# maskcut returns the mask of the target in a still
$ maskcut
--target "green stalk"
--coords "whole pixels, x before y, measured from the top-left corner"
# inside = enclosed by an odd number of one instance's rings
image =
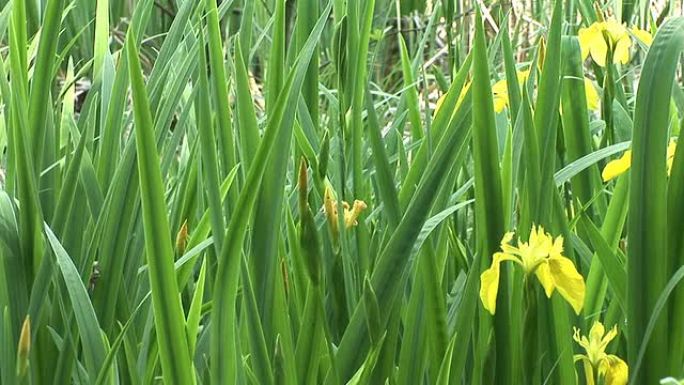
[[[149,274],[160,361],[165,384],[187,385],[196,383],[189,352],[185,328],[185,317],[177,296],[178,288],[173,265],[173,250],[170,234],[162,180],[153,129],[153,123],[134,36],[132,31],[128,36],[126,45],[135,117],[135,130],[145,241],[145,247],[149,268]]]
[[[498,248],[500,240],[504,233],[504,211],[498,152],[498,144],[488,61],[484,30],[481,14],[478,9],[475,20],[475,37],[473,51],[473,126],[472,130],[473,142],[473,154],[475,178],[475,216],[477,224],[477,238],[478,251],[482,256],[480,270],[490,267],[491,257]],[[502,271],[499,285],[500,289],[497,304],[498,311],[494,319],[496,363],[497,367],[495,378],[497,384],[506,384],[514,378],[511,365],[513,358],[509,318],[510,314],[508,270],[502,266]],[[480,338],[486,338],[488,327],[482,325]],[[489,316],[481,312],[482,317]],[[488,321],[483,322],[487,325]]]
[[[643,66],[635,107],[630,188],[628,237],[629,241],[627,270],[628,274],[628,308],[627,321],[629,326],[628,343],[629,363],[635,365],[647,325],[660,295],[668,281],[670,261],[677,256],[668,255],[667,245],[668,220],[667,193],[667,178],[665,166],[665,155],[668,138],[670,100],[675,70],[681,53],[684,48],[684,18],[677,18],[669,21],[661,27],[650,49]],[[646,349],[641,371],[631,374],[632,384],[655,383],[668,374],[670,331],[668,327],[668,312],[666,307],[661,312]],[[678,330],[682,325],[672,325]]]

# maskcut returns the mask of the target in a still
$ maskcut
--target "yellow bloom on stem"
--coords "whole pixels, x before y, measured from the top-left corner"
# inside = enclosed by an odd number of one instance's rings
[[[618,334],[616,325],[606,333],[604,326],[601,322],[596,321],[591,328],[588,336],[581,336],[579,328],[574,328],[573,339],[585,350],[585,354],[578,354],[574,356],[575,362],[580,361],[584,364],[586,378],[588,385],[594,385],[598,379],[593,378],[595,373],[604,378],[605,385],[623,385],[627,384],[628,378],[628,366],[620,357],[608,354],[605,351],[608,345]]]
[[[584,60],[587,56],[591,55],[592,59],[600,66],[605,67],[609,46],[613,53],[613,63],[617,63],[626,64],[629,60],[629,50],[632,44],[627,28],[613,19],[594,23],[588,27],[579,29],[578,36]]]
[[[604,182],[610,181],[628,170],[631,166],[631,158],[632,154],[631,150],[627,150],[621,158],[613,160],[607,163],[602,172],[602,177]],[[668,146],[666,156],[667,174],[670,175],[678,142],[674,139],[671,139]]]
[[[324,193],[324,204],[323,208],[334,235],[338,233],[338,223],[339,219],[338,212],[338,203],[333,190],[329,185],[326,185]],[[344,212],[344,224],[347,229],[358,224],[357,220],[363,210],[367,208],[367,205],[362,200],[355,200],[351,207],[347,202],[343,201],[342,204]]]
[[[572,261],[563,255],[563,238],[559,236],[554,239],[540,226],[533,226],[528,242],[518,241],[517,247],[510,244],[515,233],[510,232],[505,234],[501,242],[501,252],[494,253],[492,265],[481,274],[481,280],[480,297],[485,309],[494,315],[496,309],[496,300],[498,291],[501,261],[511,261],[521,266],[525,274],[525,279],[534,274],[542,285],[546,294],[549,299],[555,290],[571,305],[577,314],[582,310],[585,294],[585,285],[583,277],[578,273]]]

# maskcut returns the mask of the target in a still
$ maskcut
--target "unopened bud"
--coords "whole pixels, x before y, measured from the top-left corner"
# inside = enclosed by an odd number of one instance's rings
[[[27,315],[23,323],[19,340],[17,352],[17,375],[20,379],[25,376],[29,365],[29,357],[31,345],[31,327],[30,316]]]
[[[176,240],[176,249],[179,255],[183,255],[187,246],[188,236],[188,229],[187,220],[185,220],[182,225],[177,235]]]

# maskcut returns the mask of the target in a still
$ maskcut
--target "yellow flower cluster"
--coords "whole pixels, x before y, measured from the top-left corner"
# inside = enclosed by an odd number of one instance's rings
[[[334,235],[338,233],[338,203],[333,190],[329,185],[326,185],[324,196],[324,210]],[[342,204],[344,211],[344,218],[345,228],[350,228],[358,224],[357,219],[363,210],[367,209],[367,205],[362,200],[355,200],[351,207],[347,202],[343,201]]]
[[[595,385],[598,379],[594,379],[594,373],[597,373],[599,377],[604,377],[604,385],[626,385],[628,381],[628,365],[619,357],[614,355],[606,354],[605,350],[610,342],[617,336],[618,332],[616,326],[606,333],[603,323],[596,321],[590,329],[588,337],[580,335],[580,330],[575,327],[573,338],[585,351],[586,354],[578,354],[574,356],[575,362],[582,361],[585,371],[587,385]]]
[[[505,234],[500,245],[502,251],[494,254],[491,266],[481,274],[481,280],[480,297],[485,309],[494,315],[496,308],[496,300],[498,291],[501,261],[511,261],[523,268],[525,275],[525,279],[534,274],[542,285],[546,294],[549,299],[555,290],[569,303],[578,315],[584,304],[585,290],[584,278],[578,273],[572,261],[563,255],[563,239],[560,235],[554,239],[540,226],[533,226],[528,242],[518,241],[517,247],[510,245],[515,233],[510,232]]]
[[[600,66],[605,67],[607,57],[609,48],[610,48],[613,54],[613,63],[625,64],[629,62],[630,56],[629,50],[632,45],[632,39],[629,32],[637,39],[647,46],[651,44],[653,39],[650,33],[644,30],[637,28],[632,28],[629,30],[623,25],[613,19],[603,21],[594,23],[588,27],[579,29],[578,35],[583,57],[585,60],[590,54],[594,61]]]
[[[610,181],[628,170],[631,166],[631,161],[632,151],[628,150],[618,159],[613,160],[606,164],[602,172],[602,178],[604,182]],[[673,163],[677,145],[676,139],[671,139],[668,146],[666,155],[667,173],[669,176],[670,174]]]

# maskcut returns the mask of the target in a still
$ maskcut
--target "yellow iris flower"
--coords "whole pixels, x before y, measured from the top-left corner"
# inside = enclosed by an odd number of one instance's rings
[[[631,158],[632,154],[631,150],[628,150],[618,159],[613,160],[606,164],[602,172],[602,178],[604,182],[610,181],[628,170],[631,166]],[[668,146],[666,156],[667,174],[670,175],[671,169],[673,164],[674,156],[676,151],[677,143],[675,139],[671,139]]]
[[[333,189],[328,185],[326,185],[324,196],[324,210],[334,234],[337,234],[338,230],[338,206]],[[345,201],[342,202],[344,213],[344,224],[347,229],[358,224],[357,220],[363,210],[367,209],[367,205],[362,200],[354,200],[352,207]]]
[[[628,365],[618,356],[606,354],[607,345],[618,335],[617,327],[615,326],[606,333],[603,323],[596,321],[591,328],[588,336],[580,336],[580,329],[574,328],[573,339],[584,349],[586,354],[578,354],[574,356],[575,362],[582,361],[585,371],[587,385],[594,385],[598,379],[594,379],[594,372],[598,373],[599,377],[604,377],[604,385],[625,385],[628,381]]]
[[[485,309],[494,315],[496,309],[496,300],[498,291],[501,261],[511,261],[523,267],[526,281],[530,275],[534,274],[542,285],[546,294],[549,299],[555,290],[572,306],[575,312],[579,314],[583,305],[585,294],[585,285],[583,277],[578,273],[572,261],[563,255],[563,239],[560,235],[554,239],[540,226],[533,226],[528,242],[518,241],[517,247],[510,244],[514,236],[512,232],[506,233],[501,241],[501,252],[495,253],[490,267],[481,274],[481,280],[480,297]]]
[[[503,111],[505,107],[509,105],[509,97],[507,81],[504,79],[498,81],[492,85],[492,89],[494,105],[494,109],[497,114]],[[529,76],[529,69],[524,71],[517,71],[518,82],[521,86]]]
[[[578,36],[584,60],[590,55],[595,62],[600,66],[605,67],[609,46],[613,51],[613,63],[625,64],[630,60],[630,55],[629,51],[632,43],[629,31],[626,27],[613,19],[594,23],[588,27],[579,29]],[[645,44],[650,45],[652,41],[652,37],[649,32],[636,28],[632,28],[631,31],[634,36]]]
[[[492,89],[494,108],[495,113],[501,113],[509,104],[509,97],[507,81],[503,78],[492,85]],[[587,104],[588,110],[594,110],[598,109],[600,102],[600,98],[598,93],[591,80],[585,77],[584,79]],[[456,104],[456,108],[459,107],[471,85],[471,83],[467,82],[462,89]],[[517,71],[518,83],[522,85],[529,76],[529,70],[522,71]],[[447,94],[444,94],[437,100],[434,115],[435,115],[440,108]]]

